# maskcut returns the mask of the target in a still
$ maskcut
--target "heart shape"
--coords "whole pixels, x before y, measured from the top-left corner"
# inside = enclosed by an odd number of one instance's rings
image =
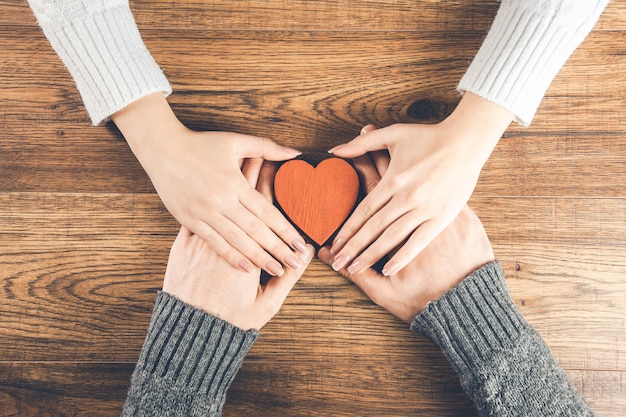
[[[344,222],[352,211],[356,204],[359,191],[359,178],[354,168],[345,160],[338,158],[330,158],[324,160],[314,167],[304,160],[291,160],[281,165],[276,174],[274,181],[274,192],[276,200],[287,217],[304,233],[317,244],[322,246]]]

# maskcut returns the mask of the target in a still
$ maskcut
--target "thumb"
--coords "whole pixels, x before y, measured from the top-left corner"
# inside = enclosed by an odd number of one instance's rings
[[[392,297],[392,289],[388,278],[381,275],[371,268],[368,268],[356,274],[352,274],[348,273],[346,268],[342,268],[338,272],[358,286],[372,301],[383,308],[387,308]],[[334,256],[330,252],[329,247],[322,247],[318,253],[318,258],[328,265],[332,265]]]
[[[272,161],[281,161],[294,158],[300,155],[302,153],[296,149],[289,147],[280,145],[270,139],[244,135],[239,135],[239,158],[261,158]]]
[[[387,138],[388,138],[387,130],[385,128],[376,130],[367,126],[361,130],[361,134],[350,142],[336,146],[328,151],[331,154],[344,158],[355,158],[363,155],[369,152],[388,149],[389,145]]]
[[[271,306],[277,307],[275,314],[283,303],[289,293],[301,277],[313,258],[314,249],[311,245],[307,245],[307,251],[298,255],[302,263],[301,267],[297,269],[288,268],[282,276],[271,278],[265,287],[262,297],[269,301]]]

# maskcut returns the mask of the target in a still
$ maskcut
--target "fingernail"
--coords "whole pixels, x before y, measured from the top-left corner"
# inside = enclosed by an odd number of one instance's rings
[[[336,254],[342,249],[345,243],[345,239],[341,238],[337,238],[333,243],[330,249],[331,254],[335,255]]]
[[[294,269],[299,269],[302,265],[300,261],[293,255],[289,255],[284,258],[284,262],[290,267]]]
[[[361,260],[357,259],[348,267],[347,271],[351,274],[355,274],[359,272],[360,272],[361,269],[363,264]]]
[[[294,148],[290,147],[283,147],[289,152],[295,154],[295,156],[298,156],[302,154],[302,152]]]
[[[292,242],[292,246],[297,250],[302,253],[306,253],[307,251],[307,249],[306,244],[304,240],[300,238],[297,239],[296,239]]]
[[[307,245],[305,246],[306,250],[302,253],[299,256],[302,262],[307,263],[312,259],[315,250],[313,246],[311,245]]]
[[[398,268],[398,263],[394,261],[390,261],[384,266],[382,270],[382,274],[386,276],[390,276],[396,273]]]
[[[273,260],[271,260],[266,262],[265,267],[266,271],[270,273],[270,274],[274,276],[278,276],[278,277],[283,275],[284,271],[281,265],[277,262]]]
[[[237,263],[238,267],[244,271],[248,273],[252,272],[254,268],[254,266],[251,262],[246,259],[240,259]]]
[[[350,258],[351,257],[347,254],[343,254],[336,258],[333,263],[332,268],[336,271],[337,271],[344,267],[349,262]]]
[[[332,154],[338,150],[339,150],[346,145],[345,144],[341,144],[334,147],[329,150],[328,149],[328,153]]]

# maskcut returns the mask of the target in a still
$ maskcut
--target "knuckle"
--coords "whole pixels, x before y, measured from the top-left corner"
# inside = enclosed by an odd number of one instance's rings
[[[375,179],[367,179],[365,183],[365,192],[368,194],[372,192],[375,189],[379,182],[379,180]]]
[[[356,212],[357,216],[361,217],[362,218],[371,218],[375,213],[376,212],[370,203],[364,200],[357,208],[355,212]]]

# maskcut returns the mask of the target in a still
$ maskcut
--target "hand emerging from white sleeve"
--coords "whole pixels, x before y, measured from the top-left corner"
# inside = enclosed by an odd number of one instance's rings
[[[370,152],[387,151],[390,159],[381,170],[381,181],[363,200],[338,233],[330,249],[334,256],[332,266],[336,271],[346,267],[349,273],[355,274],[370,267],[396,248],[400,247],[384,266],[382,271],[387,277],[393,275],[406,266],[441,232],[456,218],[468,201],[476,185],[482,168],[502,134],[513,118],[511,113],[499,106],[467,92],[454,112],[443,122],[431,125],[419,124],[400,124],[377,130],[367,125],[358,138],[330,150],[334,155],[347,158],[355,158]]]
[[[258,267],[275,276],[283,275],[285,267],[297,268],[301,266],[298,254],[306,251],[305,241],[283,215],[247,181],[242,171],[245,162],[251,159],[277,161],[291,159],[300,154],[294,149],[282,146],[268,139],[226,132],[196,132],[188,129],[180,123],[161,94],[152,94],[133,103],[113,116],[115,122],[151,179],[156,190],[170,213],[187,229],[204,240],[215,253],[243,271],[249,272]]]

